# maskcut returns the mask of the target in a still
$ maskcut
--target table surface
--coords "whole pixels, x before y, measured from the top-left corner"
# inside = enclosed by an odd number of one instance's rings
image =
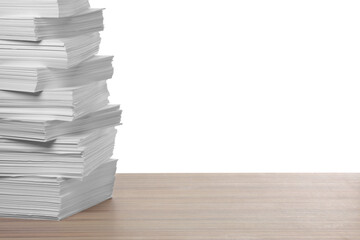
[[[6,219],[0,219],[0,239],[23,240],[27,239],[38,240],[104,240],[108,239],[145,240],[182,240],[186,239],[197,240],[201,239],[212,240],[311,240],[360,239],[360,174],[122,174],[117,176],[115,191],[112,199],[60,222]]]

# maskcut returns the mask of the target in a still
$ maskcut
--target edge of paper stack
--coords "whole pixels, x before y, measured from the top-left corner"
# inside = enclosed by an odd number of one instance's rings
[[[88,0],[0,0],[0,217],[49,220],[61,220],[100,203],[112,197],[117,161],[112,158],[117,131],[115,127],[120,125],[122,112],[119,105],[113,105],[108,102],[109,92],[106,81],[113,76],[112,56],[97,55],[101,40],[99,32],[103,30],[103,9],[91,9]]]

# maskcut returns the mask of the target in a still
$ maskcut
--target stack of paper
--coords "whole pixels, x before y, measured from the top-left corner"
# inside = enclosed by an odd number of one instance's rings
[[[93,82],[112,78],[113,72],[112,62],[113,56],[95,56],[78,65],[68,69],[47,68],[43,66],[34,66],[33,64],[7,65],[3,63],[0,63],[0,89],[7,90],[27,92],[38,92],[47,89],[62,88],[79,86]]]
[[[72,215],[97,204],[107,199],[111,198],[114,182],[114,176],[116,169],[116,160],[106,160],[103,164],[83,179],[69,179],[41,176],[26,176],[0,177],[0,217],[8,217],[34,219],[55,220],[60,220]]]
[[[6,17],[7,16],[12,17],[16,17],[16,16],[24,18],[29,17],[50,17],[57,18],[71,16],[82,12],[86,10],[90,7],[88,0],[0,0],[0,16]]]
[[[71,121],[82,117],[99,110],[108,105],[108,98],[109,94],[105,80],[77,87],[60,89],[53,89],[45,90],[41,93],[37,94],[25,94],[20,92],[0,91],[0,118],[3,119],[7,118],[12,119],[38,119]]]
[[[73,36],[101,31],[103,30],[103,18],[102,9],[89,9],[79,15],[60,18],[40,18],[38,17],[34,18],[12,17],[0,18],[0,39],[16,39],[21,40],[36,41],[45,39],[69,37]]]
[[[28,175],[32,176],[37,175],[78,178],[82,178],[90,173],[99,166],[107,159],[111,158],[113,151],[116,132],[115,128],[106,128],[108,129],[66,135],[59,137],[55,140],[50,142],[41,143],[26,141],[20,141],[8,139],[0,139],[0,167],[1,171],[0,176],[5,176]]]
[[[116,160],[112,160],[116,131],[115,127],[121,123],[121,112],[119,105],[110,105],[108,100],[109,94],[106,81],[113,76],[112,56],[95,56],[99,50],[100,38],[99,32],[103,29],[102,9],[90,9],[87,0],[0,0],[0,217],[59,220],[81,211],[105,200],[111,198],[116,168]]]
[[[92,33],[68,38],[44,40],[39,42],[21,41],[0,40],[0,62],[5,65],[20,66],[18,65],[25,66],[40,66],[65,69],[75,66],[90,58],[98,52],[101,39],[99,33]]]
[[[45,142],[53,140],[60,136],[72,133],[76,133],[104,128],[118,126],[121,118],[121,112],[118,105],[108,105],[100,110],[73,121],[68,121],[48,120],[47,117],[35,117],[31,118],[29,117],[25,118],[19,117],[0,118],[0,137],[14,139],[36,141],[41,142]]]

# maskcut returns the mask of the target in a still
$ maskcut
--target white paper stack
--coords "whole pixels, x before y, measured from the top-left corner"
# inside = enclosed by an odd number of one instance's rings
[[[113,76],[112,56],[95,56],[99,50],[100,40],[99,32],[103,29],[102,9],[91,9],[87,0],[0,0],[0,217],[8,217],[37,219],[60,220],[111,198],[117,161],[111,159],[113,152],[116,133],[115,127],[121,123],[121,112],[119,105],[110,105],[108,100],[109,94],[106,81]]]
[[[90,7],[88,0],[0,0],[0,16],[5,17],[20,17],[24,18],[29,17],[42,17],[57,18],[71,16],[82,12],[86,10]]]
[[[69,38],[55,39],[44,40],[39,42],[3,40],[0,40],[0,60],[1,64],[15,66],[41,66],[45,67],[65,69],[73,67],[90,58],[98,52],[101,39],[99,33],[93,33],[91,34],[81,35]]]
[[[15,116],[7,118],[0,118],[0,137],[12,139],[46,142],[54,140],[58,137],[66,134],[90,131],[103,128],[112,127],[119,125],[121,118],[121,110],[119,110],[119,105],[109,105],[97,111],[78,119],[71,121],[48,120],[46,117],[42,118],[37,116],[32,118],[29,117],[25,118]]]
[[[7,65],[3,63],[0,63],[0,89],[6,90],[28,92],[34,93],[48,89],[74,87],[98,81],[105,80],[112,78],[113,72],[112,62],[113,58],[112,56],[94,56],[78,65],[68,69],[47,68],[43,66],[35,66],[31,64]]]
[[[116,160],[106,160],[103,164],[82,180],[76,179],[68,179],[42,176],[0,177],[0,217],[7,217],[33,219],[56,220],[60,220],[86,209],[110,198],[111,199],[114,182],[114,176],[116,169]]]
[[[109,94],[105,80],[72,88],[56,89],[52,89],[46,90],[41,93],[31,93],[25,94],[20,92],[4,91],[0,91],[0,119],[8,118],[13,119],[37,119],[56,120],[71,121],[82,117],[99,110],[108,105],[108,98]]]
[[[0,18],[0,39],[14,39],[21,40],[36,41],[45,39],[62,38],[76,36],[80,34],[85,34],[102,31],[103,29],[103,18],[102,9],[89,9],[79,15],[60,18],[43,18],[35,17],[37,18],[9,17],[4,17]]]
[[[37,175],[76,178],[82,178],[90,173],[113,155],[114,144],[116,132],[115,128],[106,128],[108,129],[65,135],[60,137],[53,141],[44,143],[25,141],[19,141],[8,139],[0,139],[0,167],[1,171],[0,176],[14,176],[18,175],[25,176],[32,176]]]

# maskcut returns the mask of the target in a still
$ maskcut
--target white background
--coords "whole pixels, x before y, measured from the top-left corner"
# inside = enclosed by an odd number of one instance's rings
[[[280,0],[254,0],[248,1],[232,0],[91,0],[92,7],[105,7],[106,29],[103,33],[102,53],[115,55],[116,75],[109,82],[112,103],[122,103],[123,112],[123,125],[119,129],[115,156],[120,159],[118,172],[360,172],[360,1]]]

